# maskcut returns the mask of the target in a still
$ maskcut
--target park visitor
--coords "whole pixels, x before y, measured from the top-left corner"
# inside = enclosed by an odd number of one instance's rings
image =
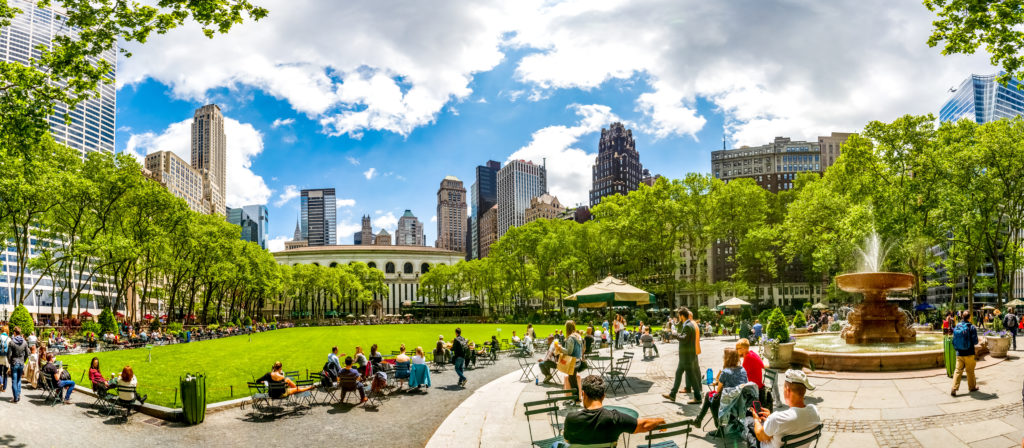
[[[753,337],[756,344],[761,340],[763,330],[763,326],[760,322],[759,319],[755,319],[755,322],[752,328],[753,330]]]
[[[524,338],[530,338],[531,340],[535,340],[536,336],[535,331],[532,324],[528,324],[527,327],[526,334],[525,332]]]
[[[1013,308],[1008,308],[1007,312],[1003,318],[1004,322],[1004,327],[1010,332],[1011,336],[1011,346],[1012,350],[1017,350],[1017,345],[1016,341],[1018,330],[1018,326],[1020,322],[1018,316],[1013,312]]]
[[[458,386],[464,387],[467,381],[464,372],[466,357],[467,344],[466,339],[461,336],[461,328],[456,328],[455,331],[456,336],[452,343],[452,354],[454,367],[459,379],[458,382]]]
[[[742,338],[736,342],[736,351],[741,359],[742,365],[746,373],[748,380],[758,386],[759,394],[759,399],[764,406],[771,408],[771,395],[766,396],[763,380],[763,373],[765,366],[764,362],[757,353],[751,351],[749,342],[746,338]]]
[[[414,352],[414,356],[412,356],[410,360],[411,364],[416,364],[425,365],[426,363],[424,352],[421,346],[418,346]]]
[[[650,326],[643,329],[643,333],[640,337],[640,342],[644,345],[645,349],[645,357],[646,355],[646,347],[650,347],[654,352],[655,356],[660,356],[657,345],[654,343],[654,339],[650,332]]]
[[[382,355],[378,351],[378,344],[372,344],[370,349],[369,360],[370,364],[372,368],[371,374],[375,375],[382,372],[381,364],[383,363],[383,359]]]
[[[75,384],[71,379],[70,375],[67,371],[63,369],[60,363],[54,361],[54,353],[47,353],[47,363],[43,368],[42,372],[46,381],[52,381],[61,392],[66,388],[66,393],[63,399],[63,403],[67,405],[72,404],[71,399],[71,395],[74,390]]]
[[[747,373],[740,364],[740,357],[737,351],[731,348],[724,349],[723,367],[714,381],[714,391],[707,392],[701,409],[696,419],[697,424],[700,425],[706,413],[710,408],[716,428],[718,427],[719,413],[723,390],[727,388],[736,388],[748,382]]]
[[[340,360],[338,356],[338,347],[333,345],[331,352],[328,356],[328,363],[332,365],[336,366],[336,369],[331,369],[336,372],[341,370]]]
[[[22,335],[20,327],[15,326],[9,342],[7,359],[9,367],[11,379],[12,397],[13,395],[12,403],[19,403],[21,395],[21,384],[22,378],[25,372],[25,363],[28,358],[29,346],[27,342]]]
[[[6,390],[7,382],[7,376],[9,365],[7,358],[10,350],[10,338],[8,334],[8,327],[5,325],[0,328],[0,394]]]
[[[260,379],[259,381],[266,381],[276,383],[283,383],[285,386],[282,393],[280,388],[268,388],[272,398],[281,398],[313,389],[316,385],[301,387],[297,387],[293,380],[284,375],[283,370],[283,364],[278,360],[272,367],[271,372]],[[123,370],[122,377],[126,374]],[[129,373],[131,373],[129,368]]]
[[[584,348],[583,350],[584,354],[591,354],[594,347],[595,338],[594,335],[594,330],[593,326],[588,326],[584,338]]]
[[[138,387],[138,382],[130,365],[126,365],[119,376],[117,384],[120,386]],[[123,401],[128,402],[138,401],[140,405],[145,403],[148,398],[148,395],[139,395],[136,389],[130,392],[119,389],[118,392],[118,398]]]
[[[406,353],[406,348],[405,344],[401,344],[400,347],[399,354],[396,356],[395,361],[396,363],[403,362],[410,362],[410,358]]]
[[[564,389],[578,389],[578,372],[581,366],[583,351],[583,343],[582,338],[576,329],[574,320],[567,320],[565,326],[565,330],[566,340],[565,344],[558,344],[556,347],[559,353],[565,355],[575,358],[575,363],[571,374],[567,373],[564,385]]]
[[[354,360],[350,357],[346,357],[344,367],[339,374],[339,383],[343,379],[348,379],[354,382],[360,398],[360,403],[363,403],[367,401],[365,394],[365,387],[360,381],[361,375],[359,371],[353,367]]]
[[[93,357],[90,363],[90,367],[88,373],[89,378],[93,386],[93,390],[99,393],[105,393],[110,386],[103,374],[97,357]]]
[[[365,367],[368,362],[366,357],[363,353],[361,346],[357,346],[355,349],[355,357],[354,362],[360,372],[365,371]]]
[[[701,388],[699,381],[701,369],[699,363],[699,355],[702,353],[701,348],[701,323],[694,319],[692,311],[688,310],[688,324],[694,326],[695,336],[695,354],[692,359],[692,364],[691,368],[698,373],[692,378],[687,379],[698,380],[697,382],[687,382],[685,392],[690,392],[691,388],[696,388],[698,396]]]
[[[788,435],[798,434],[811,430],[822,422],[815,406],[806,404],[804,397],[807,391],[815,388],[804,372],[797,370],[787,370],[785,374],[785,383],[783,389],[783,398],[789,408],[783,411],[771,413],[763,407],[759,414],[755,408],[751,407],[744,436],[749,448],[779,448],[782,444],[782,438]]]
[[[514,329],[512,333],[511,341],[514,346],[519,347],[521,342],[521,339],[516,335],[516,331]]]
[[[548,349],[544,357],[538,360],[540,368],[544,376],[543,383],[550,383],[552,379],[552,369],[557,368],[557,352],[558,354],[557,344],[553,336],[548,336],[547,343],[548,345]]]
[[[37,347],[30,342],[30,352],[27,364],[26,365],[26,376],[29,386],[34,389],[38,387],[39,360],[39,356],[37,353]]]
[[[641,433],[650,431],[665,423],[663,418],[645,418],[637,419],[614,410],[610,410],[603,407],[606,389],[606,382],[598,375],[589,375],[581,381],[580,389],[583,407],[580,411],[572,412],[566,417],[564,425],[564,438],[568,444],[604,444],[616,442],[622,433]]]
[[[976,327],[970,323],[970,311],[963,311],[961,315],[961,322],[953,329],[953,344],[956,351],[956,369],[951,394],[952,397],[957,395],[963,374],[966,372],[969,392],[974,392],[979,390],[976,383],[975,370],[976,361],[975,358],[975,347],[979,341]]]
[[[683,376],[687,376],[687,384],[698,385],[691,389],[694,398],[686,404],[700,404],[699,373],[696,367],[696,328],[689,319],[689,310],[685,307],[681,307],[677,312],[681,329],[675,336],[679,342],[679,358],[671,391],[662,396],[670,401],[675,401],[677,393],[681,385]]]

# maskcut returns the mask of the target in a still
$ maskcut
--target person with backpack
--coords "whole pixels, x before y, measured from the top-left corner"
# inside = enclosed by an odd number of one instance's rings
[[[979,341],[976,327],[970,323],[970,311],[963,311],[961,315],[961,322],[953,329],[953,345],[956,352],[956,370],[954,376],[954,380],[951,392],[951,396],[956,396],[965,370],[969,388],[969,392],[974,392],[979,390],[976,384],[975,369],[975,346]]]
[[[1003,318],[1004,327],[1011,333],[1011,346],[1012,350],[1017,351],[1017,346],[1016,341],[1019,323],[1019,317],[1015,315],[1012,308],[1008,308],[1007,312]]]
[[[467,379],[464,375],[464,370],[467,354],[468,347],[466,339],[461,336],[461,328],[456,328],[455,331],[456,336],[452,343],[451,352],[452,350],[452,362],[459,379],[457,385],[461,387],[465,386]]]
[[[5,325],[0,328],[0,394],[6,390],[9,365],[8,357],[10,353],[11,340],[8,334],[8,327]]]
[[[13,329],[13,337],[9,340],[7,360],[10,367],[13,399],[11,403],[19,403],[21,395],[21,381],[25,371],[25,363],[29,355],[29,345],[22,335],[20,327],[16,326]]]

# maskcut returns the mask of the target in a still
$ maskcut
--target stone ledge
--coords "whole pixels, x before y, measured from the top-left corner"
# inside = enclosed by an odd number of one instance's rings
[[[184,421],[183,411],[179,408],[170,408],[153,404],[145,404],[137,408],[138,412],[147,415],[163,420],[171,422],[177,422]],[[251,401],[251,397],[243,397],[241,398],[208,404],[206,408],[206,414],[210,414],[243,406]],[[78,393],[95,398],[96,394],[90,388],[86,388],[80,385],[76,385],[75,389]]]

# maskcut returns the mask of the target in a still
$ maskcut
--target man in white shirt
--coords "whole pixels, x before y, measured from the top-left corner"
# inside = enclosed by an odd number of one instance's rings
[[[549,335],[547,339],[548,349],[544,357],[538,360],[540,368],[544,376],[544,382],[549,383],[552,379],[552,369],[557,367],[558,353],[555,342],[554,344],[555,339],[553,335]]]
[[[512,334],[511,341],[514,345],[518,346],[520,343],[520,338],[517,336],[515,331],[513,331]]]
[[[815,390],[813,386],[803,371],[797,370],[788,370],[785,375],[784,400],[788,405],[788,409],[770,414],[765,408],[759,415],[753,406],[750,410],[753,417],[748,418],[748,432],[745,437],[750,448],[781,448],[783,437],[810,431],[822,423],[815,406],[806,404],[804,397],[807,390]]]

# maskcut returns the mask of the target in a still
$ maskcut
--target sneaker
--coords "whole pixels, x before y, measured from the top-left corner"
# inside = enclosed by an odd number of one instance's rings
[[[664,398],[669,401],[673,402],[675,401],[675,397],[669,394],[662,394],[663,398]]]
[[[364,403],[368,401],[368,398],[365,397],[361,399],[360,404]]]
[[[544,384],[550,383],[552,380],[552,376],[550,375],[546,375],[543,381]]]
[[[461,385],[462,387],[466,387],[465,386],[468,381],[468,379],[463,379],[465,380],[462,380]]]
[[[71,400],[65,400],[62,404],[69,405],[73,404]]]
[[[958,396],[957,395],[957,391],[956,390],[952,390],[950,395],[954,397]]]
[[[972,389],[969,389],[969,392],[974,393],[972,392],[977,392],[981,389],[978,387],[976,387]]]

